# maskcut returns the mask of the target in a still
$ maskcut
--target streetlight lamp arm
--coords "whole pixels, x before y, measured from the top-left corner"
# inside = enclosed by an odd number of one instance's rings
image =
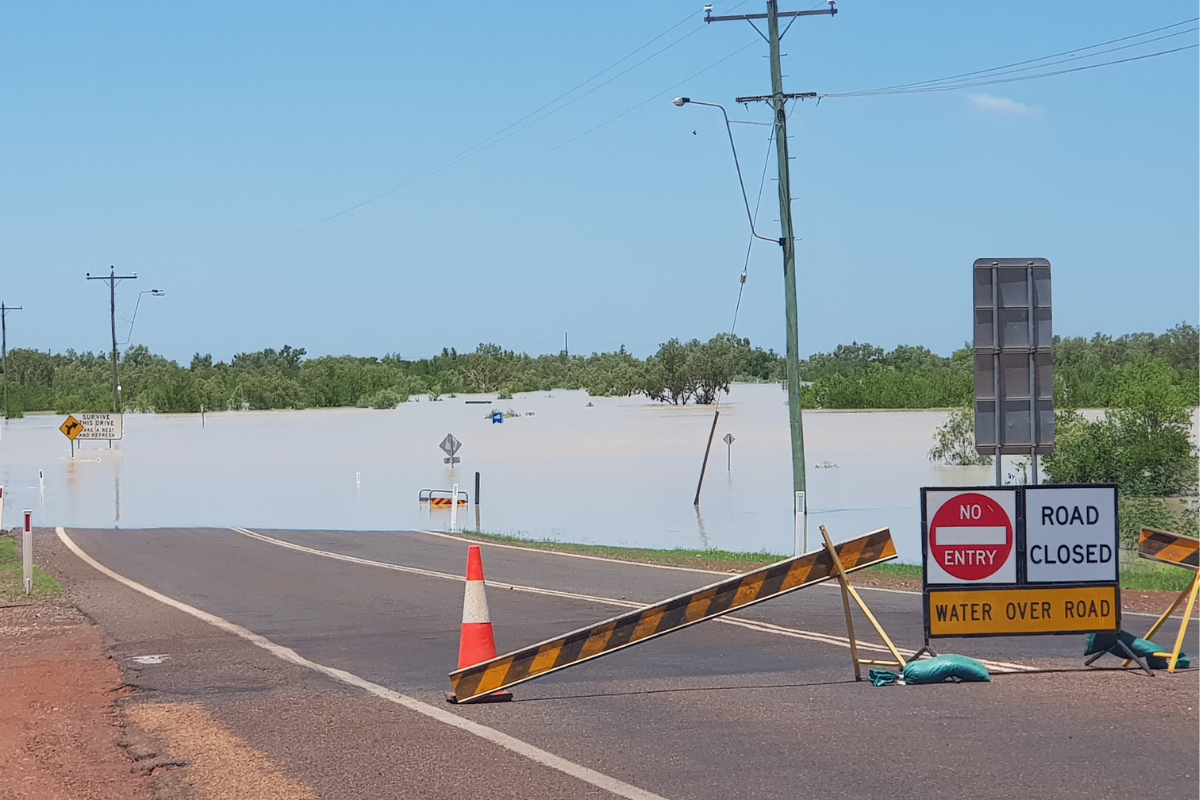
[[[732,132],[731,124],[725,108],[719,104],[694,100],[686,97],[678,97],[672,101],[674,105],[681,106],[688,104],[700,105],[717,108],[722,112],[724,119],[739,180],[739,183],[752,236],[759,239],[782,245],[782,240],[763,236],[757,233],[753,215],[749,206],[748,198]]]

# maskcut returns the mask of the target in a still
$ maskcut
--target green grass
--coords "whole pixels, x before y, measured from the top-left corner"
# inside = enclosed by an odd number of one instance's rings
[[[25,599],[21,558],[17,551],[15,539],[10,538],[0,538],[0,600],[8,603]],[[60,592],[62,587],[48,574],[35,565],[33,569],[33,587],[32,598],[37,599],[50,597]]]
[[[472,539],[550,551],[595,556],[637,563],[659,564],[729,572],[745,572],[783,560],[789,556],[764,552],[739,552],[711,549],[653,549],[567,543],[550,540],[534,540],[513,536],[466,531],[463,535]],[[916,565],[882,564],[862,571],[864,575],[874,574],[900,578],[909,578],[919,581],[921,577],[921,567]]]
[[[1120,581],[1123,589],[1138,591],[1171,591],[1178,592],[1188,588],[1195,575],[1191,570],[1140,558],[1135,556],[1122,565]]]
[[[637,563],[659,564],[727,572],[746,572],[789,557],[761,551],[752,553],[707,549],[655,549],[567,543],[551,540],[533,540],[515,536],[465,531],[465,538],[555,552],[596,556]],[[1194,573],[1188,570],[1135,557],[1121,567],[1120,581],[1123,589],[1138,591],[1181,591],[1189,585]],[[867,568],[856,573],[861,577],[877,576],[911,584],[914,589],[920,589],[922,574],[921,565],[886,563]]]

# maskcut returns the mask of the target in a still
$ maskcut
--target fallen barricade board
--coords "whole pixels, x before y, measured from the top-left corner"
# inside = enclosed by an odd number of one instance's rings
[[[828,580],[838,574],[832,556],[826,548],[785,560],[696,590],[451,673],[450,677],[456,702],[465,703],[516,685],[716,617]],[[897,555],[889,529],[882,529],[834,546],[845,571],[849,572],[894,559]]]

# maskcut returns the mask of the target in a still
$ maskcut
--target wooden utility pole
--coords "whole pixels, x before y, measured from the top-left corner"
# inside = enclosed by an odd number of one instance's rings
[[[9,416],[8,383],[7,354],[6,335],[6,316],[9,311],[22,310],[21,306],[13,307],[8,307],[0,300],[0,351],[2,354],[4,375],[3,380],[4,419],[8,420]]]
[[[112,360],[113,382],[112,386],[113,398],[113,413],[120,414],[118,363],[118,346],[115,325],[115,286],[120,280],[137,279],[136,273],[129,276],[115,276],[115,267],[110,267],[110,276],[92,276],[88,272],[86,276],[88,280],[97,280],[106,281],[110,287],[110,312],[112,339]]]
[[[792,218],[786,104],[788,100],[816,97],[816,93],[786,94],[783,90],[780,48],[781,35],[779,28],[779,18],[792,19],[787,28],[800,16],[836,15],[836,8],[831,1],[827,9],[787,12],[779,12],[777,0],[768,0],[766,14],[715,16],[708,12],[706,22],[729,21],[747,21],[769,43],[772,86],[772,95],[736,98],[738,103],[769,102],[773,107],[778,167],[781,235],[779,242],[783,251],[785,285],[787,382],[791,438],[794,492],[806,492],[806,485],[799,362],[795,240]],[[754,21],[766,19],[768,32],[764,35]]]

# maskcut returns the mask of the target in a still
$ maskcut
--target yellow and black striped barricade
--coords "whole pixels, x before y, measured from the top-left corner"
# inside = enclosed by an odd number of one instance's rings
[[[645,607],[464,669],[449,673],[455,702],[467,703],[506,688],[570,667],[681,629],[836,577],[840,575],[830,551],[824,549],[797,556]],[[835,548],[844,571],[849,572],[894,559],[897,555],[889,529],[885,528],[839,544]]]
[[[1189,621],[1200,591],[1200,540],[1157,529],[1143,528],[1139,540],[1139,555],[1143,558],[1171,564],[1195,571],[1191,585],[1180,593],[1143,638],[1150,639],[1186,599],[1186,605],[1173,650],[1169,655],[1168,672],[1173,673],[1176,668]]]

